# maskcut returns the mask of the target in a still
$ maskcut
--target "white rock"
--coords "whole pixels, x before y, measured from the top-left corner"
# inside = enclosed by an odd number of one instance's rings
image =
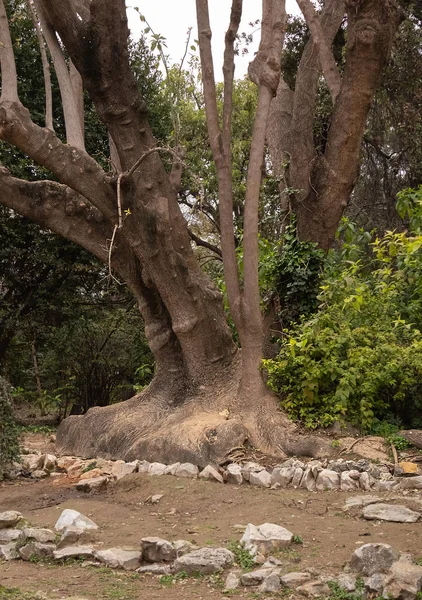
[[[358,480],[350,475],[352,473],[357,473],[358,477],[359,478],[359,474],[357,471],[353,472],[351,471],[341,472],[340,479],[340,489],[343,491],[351,491],[359,489],[359,479]]]
[[[119,548],[111,548],[104,550],[96,551],[94,555],[96,559],[112,568],[120,568],[129,571],[133,571],[140,567],[141,563],[142,555],[141,551],[130,550],[126,550]]]
[[[30,540],[34,540],[43,543],[54,542],[56,534],[52,531],[48,529],[40,528],[24,528],[22,532],[22,536],[26,539]]]
[[[391,491],[396,489],[399,488],[400,484],[397,480],[379,480],[374,483],[373,489],[377,491]]]
[[[34,479],[44,479],[48,477],[49,475],[49,473],[43,470],[36,470],[31,472],[31,474]]]
[[[55,525],[55,531],[62,531],[68,527],[75,527],[79,528],[83,530],[92,529],[98,529],[98,525],[97,525],[90,519],[77,511],[70,509],[65,509],[62,513]]]
[[[9,542],[9,543],[1,545],[0,546],[0,559],[5,561],[9,561],[18,559],[19,557],[18,551],[17,551],[15,542]]]
[[[22,538],[23,536],[22,530],[12,529],[0,529],[0,544],[7,544],[11,542],[16,541]]]
[[[153,475],[157,476],[162,475],[165,473],[166,465],[162,463],[154,462],[156,463],[151,463],[148,469],[148,475],[153,476]]]
[[[372,504],[364,508],[362,514],[363,517],[368,520],[380,520],[403,523],[414,523],[420,518],[421,514],[402,505],[396,505],[380,503],[381,504]]]
[[[197,466],[193,464],[189,463],[183,463],[178,466],[178,467],[175,473],[175,476],[179,477],[190,478],[194,478],[194,479],[198,477],[199,470]]]
[[[305,470],[302,478],[300,484],[300,488],[304,488],[311,492],[315,491],[316,487],[316,476],[318,475],[318,471],[313,468],[308,466]]]
[[[151,463],[147,461],[137,461],[138,463],[138,473],[148,473],[151,465]]]
[[[55,545],[51,543],[43,543],[35,541],[32,541],[19,548],[19,554],[21,558],[25,561],[30,561],[34,557],[41,559],[46,558],[51,558],[55,550]]]
[[[401,478],[400,481],[400,488],[403,489],[422,489],[422,475],[418,476],[406,478]]]
[[[227,591],[234,590],[238,588],[240,583],[240,579],[237,573],[232,572],[230,573],[229,573],[225,581],[225,583],[224,590]]]
[[[138,469],[138,465],[137,461],[127,463],[118,461],[112,466],[112,475],[118,480],[128,475],[135,473]]]
[[[151,504],[158,504],[160,501],[164,496],[164,494],[155,494],[151,496]]]
[[[293,534],[285,528],[275,524],[266,523],[259,526],[248,524],[240,541],[240,544],[254,556],[257,554],[261,554],[265,556],[269,554],[274,550],[278,550],[290,546],[293,538]]]
[[[7,511],[0,514],[0,529],[12,528],[23,518],[21,513],[16,511]]]
[[[266,577],[258,589],[258,593],[273,593],[277,592],[281,589],[280,576],[274,573]]]
[[[211,574],[232,566],[234,559],[233,553],[224,548],[203,548],[177,558],[174,564],[174,568],[175,572],[184,571],[189,574],[198,573]]]
[[[43,469],[45,458],[45,454],[28,454],[23,456],[22,465],[23,469],[32,473],[34,471]]]
[[[299,487],[304,471],[301,467],[296,467],[294,473],[291,483],[292,487],[297,488]]]
[[[68,546],[61,549],[54,551],[53,555],[55,560],[63,560],[71,558],[94,558],[94,550],[92,546]]]
[[[153,563],[148,565],[144,565],[135,570],[138,573],[146,574],[165,575],[171,574],[172,570],[171,565],[167,564],[157,563]]]
[[[227,483],[232,484],[238,485],[242,484],[243,480],[243,478],[240,465],[235,463],[231,463],[233,464],[229,464],[226,468],[226,477]]]
[[[369,592],[374,593],[380,594],[383,590],[388,576],[382,573],[375,573],[369,577],[363,579],[365,587]]]
[[[270,487],[271,483],[271,475],[265,470],[263,470],[257,473],[255,472],[250,472],[249,475],[249,480],[252,485],[254,485],[262,487]]]
[[[164,475],[170,475],[174,476],[176,473],[176,472],[180,465],[180,462],[179,462],[166,466],[166,467],[164,471]]]
[[[304,572],[292,572],[284,575],[280,578],[282,583],[285,587],[295,589],[299,586],[303,584],[311,579],[310,573]]]
[[[327,469],[323,469],[318,475],[316,482],[316,490],[319,491],[332,490],[339,489],[340,485],[340,476],[337,472]]]
[[[44,471],[51,472],[55,470],[57,463],[57,459],[55,455],[50,454],[46,454],[44,460],[43,467],[42,467]]]
[[[346,573],[342,573],[336,577],[335,581],[340,588],[348,592],[354,592],[356,589],[356,578],[351,575]]]
[[[349,510],[355,508],[361,508],[366,506],[372,504],[379,502],[382,502],[382,498],[380,496],[366,495],[360,495],[356,496],[352,496],[346,499],[344,510]]]
[[[225,483],[222,476],[215,468],[210,465],[207,465],[199,474],[199,478],[207,480],[212,480],[217,481],[221,483]]]
[[[67,546],[74,545],[85,545],[88,543],[92,542],[93,530],[74,526],[70,526],[65,528],[62,532],[61,537],[57,545],[57,549],[63,548]]]
[[[262,465],[261,465],[252,461],[244,463],[241,467],[241,473],[245,481],[249,481],[249,474],[252,472],[256,473],[262,471],[263,469]]]
[[[177,553],[173,545],[167,540],[157,537],[146,537],[141,540],[141,547],[143,560],[153,563],[160,562],[170,562],[176,559]]]
[[[91,478],[87,479],[80,480],[76,485],[76,489],[83,492],[88,493],[96,491],[97,492],[101,490],[107,486],[108,480],[104,475],[100,477]]]
[[[285,467],[279,468],[274,468],[272,473],[271,480],[272,485],[278,483],[283,488],[287,487],[291,482],[293,478],[295,471],[295,467]]]
[[[412,600],[416,598],[422,587],[422,566],[420,566],[403,561],[399,561],[392,564],[391,570],[383,590],[383,596],[386,598],[399,598],[405,600]]]
[[[190,542],[191,541],[183,540],[177,540],[172,544],[176,552],[178,557],[191,552],[195,549],[195,545]]]
[[[398,560],[399,556],[397,552],[389,545],[380,543],[370,543],[357,548],[353,553],[350,562],[351,569],[365,576],[371,576],[376,573],[387,573],[394,562]]]

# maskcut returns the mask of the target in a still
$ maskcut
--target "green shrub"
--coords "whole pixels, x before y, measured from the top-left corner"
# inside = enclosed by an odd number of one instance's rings
[[[0,376],[0,481],[13,461],[18,460],[20,455],[19,444],[19,432],[14,420],[12,404],[9,387],[6,381]]]
[[[390,232],[373,243],[373,256],[370,270],[359,261],[353,262],[347,261],[332,275],[328,274],[321,289],[319,309],[312,318],[296,326],[283,341],[281,351],[277,359],[264,361],[270,386],[280,395],[282,406],[293,419],[302,421],[307,427],[327,426],[334,421],[346,419],[368,431],[377,420],[391,419],[409,426],[419,426],[422,406],[422,343],[419,328],[422,324],[422,236],[411,237]]]

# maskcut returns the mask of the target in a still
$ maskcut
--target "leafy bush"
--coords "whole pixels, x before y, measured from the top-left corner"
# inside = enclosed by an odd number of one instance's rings
[[[419,426],[422,406],[422,342],[420,335],[422,312],[422,236],[409,237],[404,234],[388,233],[381,239],[376,239],[372,246],[373,252],[371,271],[359,261],[344,261],[340,269],[328,272],[319,296],[319,309],[312,318],[294,327],[284,341],[278,359],[263,361],[268,372],[269,384],[281,397],[281,404],[292,418],[302,421],[308,427],[327,426],[334,421],[346,419],[368,431],[377,420],[392,419],[409,426]]]
[[[0,481],[12,462],[19,459],[19,433],[13,417],[13,412],[9,386],[4,379],[0,376]]]

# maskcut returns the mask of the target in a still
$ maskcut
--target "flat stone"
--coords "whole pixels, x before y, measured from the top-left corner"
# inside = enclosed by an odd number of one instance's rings
[[[331,490],[340,488],[340,475],[335,471],[327,469],[323,469],[318,475],[316,482],[316,490],[319,491]]]
[[[362,514],[363,518],[370,520],[380,520],[403,523],[414,523],[421,517],[420,513],[412,510],[402,505],[396,505],[380,503],[381,504],[372,504],[364,508]]]
[[[388,577],[385,573],[375,573],[369,577],[364,578],[365,589],[371,593],[381,594],[383,590]]]
[[[258,593],[273,593],[277,592],[281,589],[280,576],[274,573],[266,577],[258,589]]]
[[[356,589],[356,578],[349,574],[345,573],[342,573],[336,577],[335,581],[340,588],[348,592],[354,592]]]
[[[373,488],[374,490],[379,491],[391,491],[396,489],[400,486],[398,481],[393,479],[394,480],[380,480],[375,482]]]
[[[22,530],[12,529],[0,529],[0,544],[6,544],[11,542],[16,541],[23,537],[23,533]]]
[[[273,551],[285,548],[291,545],[293,537],[292,533],[279,525],[268,523],[258,526],[249,523],[246,528],[244,533],[239,543],[253,555],[260,554],[267,556]]]
[[[421,476],[417,476],[409,478],[402,478],[400,481],[400,489],[422,489],[422,474]]]
[[[344,510],[349,510],[355,508],[361,508],[371,504],[382,502],[382,498],[380,496],[366,495],[360,495],[356,496],[352,496],[346,499]]]
[[[128,463],[117,461],[112,468],[112,475],[118,480],[126,476],[137,472],[138,468],[138,464],[136,461]]]
[[[141,563],[142,555],[141,551],[131,550],[126,550],[119,548],[111,548],[104,550],[96,551],[94,555],[96,559],[112,568],[120,568],[129,571],[133,571],[140,567]]]
[[[226,468],[226,477],[227,483],[232,484],[238,485],[242,484],[243,480],[243,478],[240,465],[239,465],[235,463],[231,463],[233,464],[229,464]]]
[[[107,477],[103,476],[101,477],[97,477],[79,481],[76,485],[76,489],[83,492],[88,493],[96,491],[97,492],[101,490],[107,486],[108,481]]]
[[[0,513],[0,529],[12,528],[23,518],[21,513],[16,511],[8,511]]]
[[[164,494],[156,494],[151,496],[151,501],[150,499],[151,504],[158,504],[160,501],[164,496]]]
[[[85,529],[80,527],[70,526],[63,530],[59,541],[57,544],[58,549],[77,544],[81,545],[85,545],[90,542],[92,542],[93,530],[91,529]]]
[[[34,471],[31,474],[34,479],[38,479],[39,480],[47,478],[49,475],[49,473],[43,470],[38,470],[38,469]]]
[[[211,574],[232,566],[234,559],[234,554],[225,548],[203,548],[187,554],[176,559],[174,563],[174,568],[175,572],[185,571],[188,575],[195,573]]]
[[[169,541],[158,537],[146,537],[141,540],[141,547],[143,560],[153,563],[160,562],[170,562],[176,559],[177,555],[176,549],[174,547]]]
[[[352,555],[350,562],[351,569],[365,576],[370,576],[376,573],[387,573],[394,562],[398,560],[399,556],[397,552],[389,545],[380,543],[364,544],[355,550]]]
[[[310,573],[304,572],[292,572],[284,575],[280,578],[282,585],[288,588],[296,589],[298,586],[302,585],[311,579]]]
[[[263,470],[259,472],[250,472],[249,475],[249,480],[252,485],[254,485],[262,487],[270,487],[271,483],[271,475],[265,470]]]
[[[73,558],[87,558],[92,559],[96,555],[92,546],[68,546],[61,549],[54,551],[53,555],[55,560],[63,560]]]
[[[224,480],[221,474],[213,467],[211,465],[207,465],[199,474],[199,478],[206,480],[210,480],[217,481],[224,484]]]
[[[397,598],[403,600],[414,600],[422,587],[422,567],[405,561],[398,561],[393,564],[389,575],[384,587],[383,594],[384,598]]]
[[[62,513],[55,525],[55,531],[62,531],[69,527],[76,527],[83,530],[92,529],[98,529],[98,525],[97,525],[90,519],[77,511],[70,509],[65,509]]]
[[[183,463],[178,466],[175,473],[175,476],[179,477],[190,478],[196,479],[198,476],[199,470],[197,466],[193,464],[189,463]]]
[[[330,588],[328,587],[327,583],[317,580],[301,585],[296,590],[305,596],[309,597],[328,596],[331,592]]]
[[[166,467],[166,465],[162,463],[155,462],[150,464],[148,470],[148,475],[153,476],[157,476],[164,475]]]
[[[29,540],[34,540],[42,543],[55,542],[56,534],[52,531],[48,529],[40,528],[24,528],[22,532],[23,537]]]
[[[277,467],[273,469],[271,477],[271,485],[279,484],[283,488],[287,487],[291,482],[295,473],[295,467],[283,467],[279,468]]]
[[[279,572],[280,574],[280,568],[276,567],[271,567],[269,568],[262,568],[249,572],[241,574],[240,581],[243,586],[256,586],[262,583],[265,579],[271,575],[276,574],[279,578],[280,582]]]
[[[249,476],[251,472],[257,473],[258,472],[262,471],[263,469],[262,465],[259,464],[255,462],[250,461],[245,463],[241,466],[241,473],[245,481],[249,481]]]
[[[227,591],[234,590],[238,588],[240,584],[240,579],[237,573],[232,572],[230,573],[229,573],[225,581],[225,583],[224,590]]]
[[[164,575],[168,575],[172,573],[172,569],[171,565],[167,564],[159,563],[153,563],[148,565],[144,565],[136,569],[137,573],[147,574]]]
[[[29,561],[35,558],[43,559],[52,557],[55,550],[55,544],[47,543],[43,543],[35,541],[32,541],[19,548],[19,554],[21,558],[25,561]]]

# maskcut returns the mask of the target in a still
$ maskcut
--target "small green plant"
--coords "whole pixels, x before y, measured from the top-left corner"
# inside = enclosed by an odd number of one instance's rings
[[[415,561],[418,566],[422,566],[422,557],[418,557],[420,558],[416,559],[416,561]]]
[[[85,473],[95,469],[96,467],[97,469],[97,464],[94,460],[94,462],[88,464],[82,471],[82,473]]]
[[[299,535],[293,535],[292,541],[294,544],[303,545],[303,540],[301,536]]]
[[[161,576],[159,580],[162,585],[167,587],[171,587],[173,585],[178,581],[186,579],[190,576],[184,571],[182,571],[174,575],[165,575]]]
[[[331,447],[334,449],[341,447],[341,441],[336,439],[331,442]]]
[[[255,565],[255,560],[248,550],[243,548],[238,541],[232,540],[227,545],[228,549],[234,554],[236,562],[243,570],[247,571],[253,569]]]
[[[9,384],[0,376],[0,480],[3,478],[14,461],[18,461],[20,457],[19,435],[19,431],[15,423]]]

